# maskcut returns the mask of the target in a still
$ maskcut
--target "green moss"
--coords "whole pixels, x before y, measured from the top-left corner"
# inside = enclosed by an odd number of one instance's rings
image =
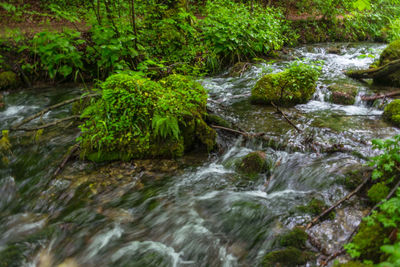
[[[356,86],[349,84],[334,84],[328,87],[328,89],[332,92],[330,97],[330,101],[337,104],[348,105],[352,105],[355,103],[355,99],[358,90]]]
[[[307,205],[303,206],[299,206],[298,209],[303,212],[308,213],[315,216],[321,214],[324,210],[328,208],[328,207],[324,201],[316,198],[313,198]],[[335,218],[335,214],[334,212],[330,212],[325,218],[331,219],[331,220]]]
[[[14,72],[10,71],[0,72],[0,90],[10,89],[15,88],[18,84],[18,79],[17,75]]]
[[[236,170],[241,173],[247,175],[251,177],[255,177],[260,173],[267,171],[268,167],[268,166],[265,159],[265,153],[260,151],[255,151],[257,152],[252,152],[247,155],[243,157],[235,163]]]
[[[300,249],[305,248],[307,239],[308,239],[308,235],[304,230],[304,229],[297,227],[296,227],[287,233],[280,236],[279,241],[281,246],[288,247],[293,247],[298,248]]]
[[[372,265],[365,264],[358,261],[349,261],[349,262],[337,264],[334,265],[334,267],[371,267]]]
[[[10,245],[3,249],[0,253],[0,267],[16,267],[21,266],[24,259],[23,252],[23,248],[17,245]]]
[[[279,73],[273,73],[264,75],[256,84],[251,91],[251,100],[253,103],[264,104],[270,104],[273,102],[278,105],[289,106],[301,103],[305,103],[310,100],[316,89],[316,83],[319,73],[317,69],[311,66],[308,66],[302,63],[292,64],[291,67]]]
[[[386,198],[386,197],[389,193],[390,190],[388,186],[386,186],[384,182],[381,182],[374,185],[369,189],[367,194],[372,203],[378,203],[382,200]]]
[[[128,160],[134,158],[172,158],[181,156],[195,145],[204,147],[209,151],[215,147],[216,141],[216,132],[205,123],[207,96],[205,89],[198,83],[185,76],[179,75],[171,75],[157,82],[135,75],[118,74],[109,77],[100,87],[102,91],[102,98],[92,102],[84,111],[82,115],[90,117],[81,127],[82,133],[80,138],[82,150],[81,156],[97,162],[115,160]]]
[[[293,247],[289,247],[287,248],[270,252],[263,257],[262,266],[268,267],[271,266],[279,266],[292,267],[306,264],[308,260],[313,260],[315,257],[314,253],[303,251]]]
[[[396,41],[391,42],[382,52],[380,56],[379,62],[379,66],[382,66],[390,62],[391,61],[398,59],[400,59],[400,40],[396,40]]]
[[[384,109],[383,118],[387,121],[388,121],[392,123],[396,126],[399,127],[400,125],[400,99],[396,99],[387,105]]]
[[[385,244],[387,237],[391,231],[391,229],[384,228],[381,224],[377,222],[373,224],[368,224],[367,222],[363,221],[358,232],[354,237],[352,243],[359,253],[359,258],[363,260],[369,260],[378,263],[386,257],[380,249],[381,246]]]

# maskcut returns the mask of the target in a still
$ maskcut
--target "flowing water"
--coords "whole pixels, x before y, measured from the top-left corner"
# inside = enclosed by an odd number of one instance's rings
[[[209,155],[194,153],[177,160],[147,160],[100,165],[79,161],[70,162],[65,170],[56,179],[51,177],[61,158],[78,135],[80,130],[70,125],[38,134],[12,134],[12,153],[7,154],[8,164],[0,163],[0,266],[116,266],[255,266],[260,264],[264,255],[278,246],[277,235],[299,224],[306,224],[312,216],[297,208],[315,198],[323,200],[330,205],[348,193],[340,182],[345,172],[365,162],[363,158],[378,153],[370,148],[370,139],[391,137],[400,131],[383,122],[380,116],[382,111],[361,101],[360,95],[371,93],[371,86],[346,78],[342,71],[351,68],[366,68],[385,46],[379,44],[334,44],[306,46],[287,51],[282,60],[266,64],[262,63],[254,65],[240,77],[234,78],[223,75],[200,80],[210,93],[210,107],[245,131],[266,133],[282,146],[271,146],[260,141],[248,141],[220,136],[221,153]],[[304,132],[298,133],[273,108],[249,104],[248,95],[253,85],[265,73],[278,71],[295,58],[302,58],[323,62],[323,72],[313,99],[306,104],[283,110]],[[0,129],[4,129],[21,119],[47,106],[78,95],[81,88],[47,89],[19,91],[5,95],[6,108],[0,112]],[[309,231],[329,253],[335,251],[359,222],[365,208],[356,200],[337,209],[335,220],[324,220]],[[232,168],[232,161],[250,152],[262,150],[266,153],[271,171],[251,181]],[[357,86],[359,90],[356,105],[344,106],[329,103],[327,86],[333,83],[349,83]],[[339,144],[355,153],[324,153],[306,148],[306,140],[311,135],[317,142],[328,145]],[[50,112],[36,121],[50,121],[69,113],[70,106],[60,110]],[[329,53],[331,46],[340,47],[340,54]]]

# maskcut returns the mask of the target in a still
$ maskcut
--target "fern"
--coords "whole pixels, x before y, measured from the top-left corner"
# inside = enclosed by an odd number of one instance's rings
[[[163,117],[159,115],[154,115],[153,119],[152,120],[152,127],[154,131],[155,135],[160,137],[165,140],[168,136],[175,138],[177,140],[179,139],[180,131],[178,121],[176,117],[167,115],[168,116]]]

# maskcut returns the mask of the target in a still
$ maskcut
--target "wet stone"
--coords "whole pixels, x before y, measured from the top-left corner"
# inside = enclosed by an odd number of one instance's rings
[[[355,99],[358,91],[358,89],[355,85],[349,84],[333,84],[328,87],[328,88],[331,92],[330,100],[332,103],[346,105],[352,105],[355,103]]]

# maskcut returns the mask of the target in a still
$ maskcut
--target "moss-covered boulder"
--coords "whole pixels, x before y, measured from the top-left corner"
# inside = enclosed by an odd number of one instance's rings
[[[204,88],[198,83],[185,76],[179,75],[171,75],[157,82],[150,80],[139,75],[116,74],[110,77],[100,85],[102,97],[95,101],[85,109],[82,115],[89,118],[81,127],[82,133],[80,139],[82,150],[81,156],[93,161],[127,160],[131,159],[163,157],[161,158],[170,158],[182,156],[184,152],[200,146],[209,151],[213,149],[216,143],[216,132],[205,123],[207,94]]]
[[[393,123],[395,126],[399,127],[400,125],[400,99],[397,99],[388,104],[384,109],[383,118],[387,121]]]
[[[388,228],[384,228],[379,222],[371,223],[363,221],[358,232],[354,237],[352,243],[350,243],[351,250],[350,255],[359,259],[372,261],[375,263],[381,262],[383,260],[387,257],[380,249],[380,247],[388,242],[387,237],[393,229]],[[349,252],[349,245],[346,246]]]
[[[308,260],[309,261],[315,259],[315,254],[311,252],[301,250],[297,248],[291,247],[286,248],[270,252],[265,255],[262,262],[262,266],[269,267],[273,266],[286,267],[293,267],[306,264]]]
[[[264,172],[268,170],[268,166],[266,160],[266,156],[265,152],[259,151],[255,151],[257,152],[252,152],[241,158],[235,163],[236,170],[241,173],[247,175],[251,177],[255,177],[260,173]]]
[[[400,40],[396,40],[396,41],[391,42],[382,52],[380,56],[378,66],[382,66],[394,60],[400,59]]]
[[[385,183],[386,182],[382,182],[375,184],[368,190],[367,195],[371,202],[375,204],[380,202],[381,201],[386,198],[389,193],[390,189],[389,188]]]
[[[17,87],[18,83],[18,77],[14,72],[10,71],[0,72],[0,90],[11,89]]]
[[[332,103],[346,105],[352,105],[355,103],[355,99],[358,91],[358,89],[356,86],[349,84],[333,84],[328,87],[328,88],[331,92],[330,100]]]
[[[281,246],[286,247],[293,247],[298,248],[300,249],[305,248],[307,239],[308,239],[308,235],[305,231],[305,230],[299,227],[296,227],[284,234],[279,237],[279,242]]]
[[[252,103],[269,105],[272,101],[275,104],[285,106],[292,106],[301,103],[305,103],[310,100],[316,89],[316,84],[319,74],[319,69],[316,67],[311,65],[307,65],[303,63],[296,63],[283,71],[278,73],[267,74],[260,79],[253,88],[251,92],[251,99]]]
[[[377,67],[381,67],[387,64],[392,61],[400,59],[400,40],[396,40],[391,43],[385,48],[381,54],[378,62]],[[374,83],[383,85],[399,87],[400,85],[400,70],[396,70],[385,75],[381,75],[373,79]]]

